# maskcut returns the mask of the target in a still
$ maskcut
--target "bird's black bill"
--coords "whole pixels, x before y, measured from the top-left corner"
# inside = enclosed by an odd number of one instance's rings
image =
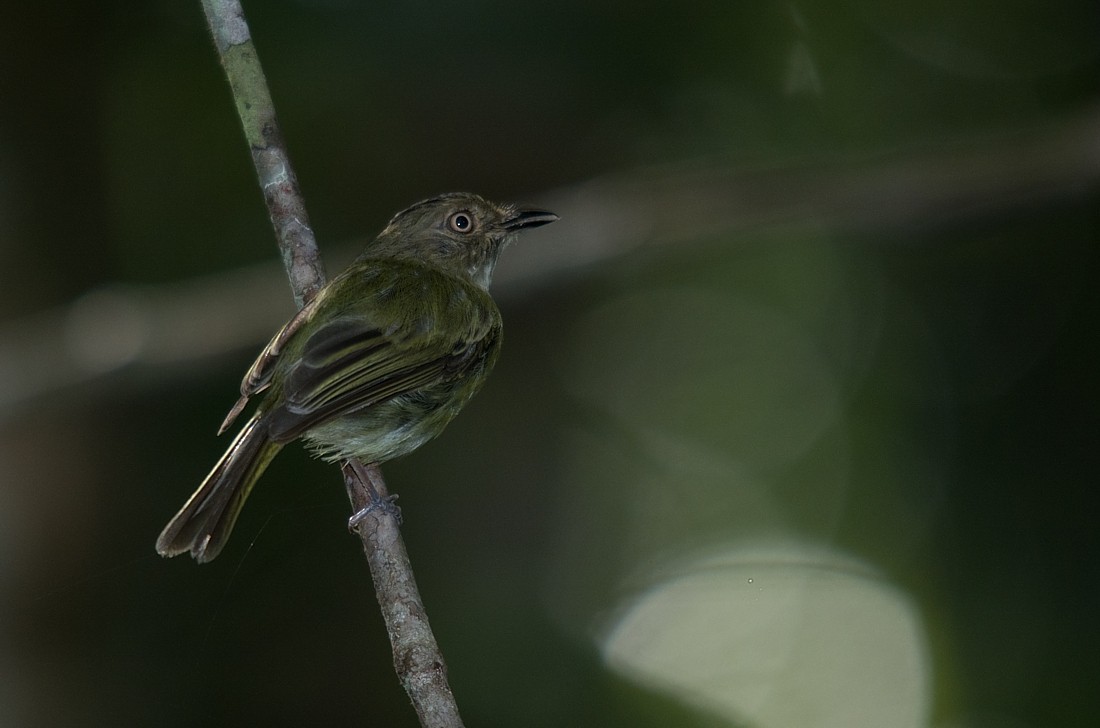
[[[520,209],[503,223],[506,229],[513,230],[532,228],[551,223],[558,220],[559,216],[549,211],[533,209]]]

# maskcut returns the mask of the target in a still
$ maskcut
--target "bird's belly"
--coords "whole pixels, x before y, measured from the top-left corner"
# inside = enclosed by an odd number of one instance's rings
[[[397,398],[390,401],[359,412],[353,412],[315,426],[305,433],[303,437],[309,447],[319,456],[329,461],[344,460],[354,457],[368,463],[384,462],[408,454],[439,434],[457,413],[461,406],[452,406],[457,403],[432,401],[421,398]]]

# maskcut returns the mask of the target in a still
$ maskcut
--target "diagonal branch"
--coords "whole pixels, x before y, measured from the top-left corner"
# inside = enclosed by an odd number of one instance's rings
[[[325,281],[325,273],[300,190],[287,153],[265,77],[253,44],[243,10],[238,0],[203,0],[203,6],[243,127],[296,302],[299,308],[314,297]]]
[[[299,307],[313,298],[324,284],[325,274],[303,200],[281,134],[270,93],[239,0],[201,0],[239,114],[296,301]],[[453,728],[463,725],[446,678],[445,662],[429,625],[400,533],[396,508],[377,508],[365,513],[352,528],[362,540],[394,653],[394,665],[424,728]],[[344,471],[349,498],[356,513],[388,496],[379,468],[354,461],[345,464]]]

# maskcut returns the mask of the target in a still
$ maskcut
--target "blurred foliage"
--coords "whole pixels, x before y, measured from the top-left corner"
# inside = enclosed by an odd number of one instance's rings
[[[833,223],[775,224],[734,236],[719,230],[673,248],[656,239],[638,252],[502,295],[508,345],[489,387],[438,442],[385,470],[406,514],[404,533],[460,705],[470,726],[776,725],[765,701],[732,716],[702,686],[692,695],[609,652],[611,640],[682,577],[749,568],[760,586],[780,557],[757,558],[761,544],[794,544],[803,560],[824,550],[848,559],[818,561],[859,585],[883,584],[924,641],[928,703],[894,725],[1081,727],[1097,722],[1098,581],[1094,578],[1098,405],[1095,321],[1100,320],[1097,176],[1072,192],[909,228],[857,232]],[[697,163],[753,168],[810,164],[843,170],[884,153],[911,156],[1089,118],[1098,110],[1100,8],[1085,0],[1046,4],[838,0],[816,3],[245,2],[318,236],[326,250],[376,231],[395,210],[438,191],[464,189],[517,201],[608,173]],[[336,471],[290,447],[263,479],[225,555],[207,567],[155,557],[153,538],[225,446],[212,436],[259,341],[240,341],[240,354],[154,372],[131,371],[39,398],[0,421],[0,724],[18,726],[416,724],[391,669],[389,650],[357,543],[342,530],[348,510]],[[10,7],[0,30],[0,295],[9,339],[38,313],[111,282],[165,284],[275,257],[260,194],[197,2],[78,3]],[[733,651],[728,665],[759,681],[783,680],[780,645],[766,640],[765,614],[730,611],[762,651]],[[738,556],[717,568],[698,554]]]

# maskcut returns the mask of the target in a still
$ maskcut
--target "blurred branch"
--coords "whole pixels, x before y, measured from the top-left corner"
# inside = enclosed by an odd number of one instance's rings
[[[294,295],[299,308],[313,298],[324,284],[325,275],[300,190],[287,153],[265,78],[239,0],[203,0],[203,7],[240,116]],[[430,628],[398,526],[396,508],[379,508],[368,513],[353,529],[361,538],[393,650],[395,667],[424,727],[451,728],[462,725],[446,676],[445,662]],[[386,488],[379,468],[351,461],[345,465],[347,492],[356,513],[386,495]]]
[[[819,160],[757,170],[697,165],[609,175],[546,193],[538,201],[563,216],[559,223],[547,228],[539,245],[521,245],[502,260],[494,279],[503,295],[534,283],[574,275],[580,270],[643,248],[690,244],[711,237],[787,225],[807,225],[874,234],[889,244],[904,234],[998,214],[1021,207],[1077,200],[1100,187],[1100,108],[1079,117],[1035,128],[933,147],[897,151],[874,158]],[[162,385],[166,368],[179,363],[181,372],[194,373],[194,365],[240,349],[259,347],[292,311],[280,300],[276,266],[265,264],[163,286],[105,286],[67,306],[0,325],[0,412],[10,413],[43,397],[124,372],[132,383],[136,367],[156,371]]]
[[[1100,106],[1078,117],[1035,127],[935,145],[930,144],[857,159],[849,157],[819,158],[757,169],[693,164],[610,175],[548,193],[540,201],[563,218],[538,246],[523,246],[503,261],[496,280],[552,275],[586,266],[648,246],[690,244],[704,238],[778,226],[812,225],[842,232],[885,233],[883,240],[896,241],[898,232],[920,232],[1019,208],[1075,199],[1097,188],[1100,178]]]

